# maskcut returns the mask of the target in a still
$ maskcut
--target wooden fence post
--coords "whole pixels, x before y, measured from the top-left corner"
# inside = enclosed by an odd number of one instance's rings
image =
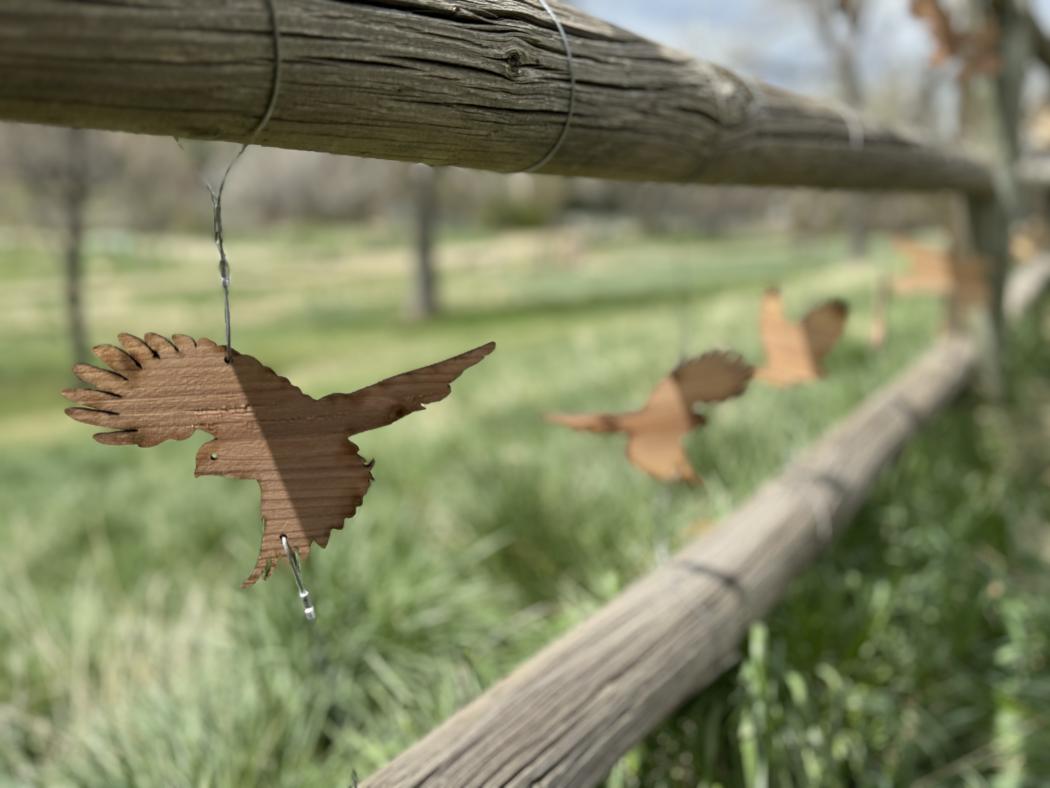
[[[967,195],[966,204],[968,236],[966,246],[983,260],[988,283],[989,301],[987,311],[982,313],[975,327],[980,357],[979,385],[985,395],[993,399],[999,399],[1005,394],[1005,382],[1002,374],[1000,352],[1004,337],[1003,295],[1009,268],[1009,217],[1003,202],[994,195]]]

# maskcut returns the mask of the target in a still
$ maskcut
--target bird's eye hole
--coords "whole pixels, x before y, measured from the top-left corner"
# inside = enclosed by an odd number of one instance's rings
[[[213,462],[214,461],[218,459],[218,454],[214,452],[210,454],[210,458]]]

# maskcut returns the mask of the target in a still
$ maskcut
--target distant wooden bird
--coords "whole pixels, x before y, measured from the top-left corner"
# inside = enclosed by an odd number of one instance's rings
[[[905,237],[897,237],[892,240],[897,251],[909,260],[909,267],[907,271],[893,280],[893,291],[902,295],[917,294],[940,295],[949,299],[953,307],[978,307],[988,304],[989,292],[984,261],[976,257],[964,257],[954,253],[917,243]]]
[[[994,18],[990,18],[971,32],[958,32],[944,6],[937,0],[911,0],[911,15],[926,23],[937,47],[930,58],[933,65],[940,65],[954,59],[962,64],[957,78],[963,83],[976,75],[994,75],[1000,71],[1002,64],[999,53],[1000,31]]]
[[[320,399],[312,398],[250,356],[233,352],[227,364],[224,347],[207,339],[176,335],[170,339],[150,332],[143,340],[125,333],[118,337],[123,348],[102,344],[93,351],[112,371],[80,363],[73,368],[77,377],[94,388],[66,389],[63,395],[80,406],[65,411],[75,420],[112,430],[94,435],[98,443],[151,447],[168,440],[186,440],[198,429],[214,436],[197,451],[195,476],[214,475],[256,480],[260,487],[264,537],[256,565],[243,586],[251,586],[285,555],[281,537],[286,536],[292,549],[305,558],[313,542],[325,547],[333,529],[342,529],[345,519],[352,517],[372,482],[371,463],[366,463],[348,436],[382,427],[449,395],[451,382],[494,350],[492,342],[451,359],[396,376],[349,394],[333,394]]]
[[[707,423],[706,418],[693,410],[697,405],[722,401],[744,394],[754,370],[738,354],[715,351],[683,362],[657,384],[643,408],[630,413],[568,414],[548,414],[548,421],[578,430],[602,433],[625,432],[628,436],[627,456],[635,466],[662,481],[683,481],[698,483],[702,481],[691,465],[682,447],[682,438],[693,429]]]
[[[891,240],[896,251],[908,260],[909,265],[906,271],[893,279],[893,289],[895,293],[903,295],[918,293],[946,295],[952,291],[954,284],[952,257],[950,253],[937,248],[918,243],[904,236],[897,236]]]
[[[765,364],[758,370],[756,377],[777,386],[786,387],[818,379],[826,374],[823,362],[842,336],[849,313],[849,305],[842,299],[832,299],[813,308],[797,323],[790,320],[785,315],[781,293],[778,288],[768,288],[763,296],[760,320],[761,337],[766,356]]]

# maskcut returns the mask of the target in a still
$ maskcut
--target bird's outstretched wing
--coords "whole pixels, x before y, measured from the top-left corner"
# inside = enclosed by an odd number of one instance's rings
[[[814,358],[818,364],[831,350],[842,336],[848,316],[849,310],[848,304],[840,299],[833,299],[815,307],[802,319],[801,324],[806,335]]]
[[[110,430],[93,435],[96,441],[109,445],[153,446],[167,440],[184,440],[202,425],[198,422],[199,400],[210,390],[216,377],[206,374],[214,368],[216,376],[230,378],[233,374],[225,368],[224,350],[208,339],[195,340],[185,335],[175,335],[170,339],[151,332],[142,339],[126,333],[119,335],[120,346],[100,345],[93,348],[94,354],[111,368],[104,369],[85,364],[74,365],[74,374],[91,388],[66,389],[61,394],[78,405],[65,411],[74,420]]]
[[[702,481],[692,466],[680,442],[684,434],[681,430],[665,429],[632,433],[628,442],[627,453],[628,458],[635,466],[661,481],[669,482],[684,481],[690,483],[698,483]]]
[[[719,402],[743,394],[754,374],[754,368],[738,354],[724,351],[713,351],[683,362],[671,373],[680,388],[684,401],[691,407],[697,404]]]
[[[351,435],[371,430],[390,424],[411,413],[422,409],[428,404],[442,400],[451,393],[451,384],[466,370],[478,363],[495,349],[495,342],[490,342],[472,350],[440,362],[392,377],[349,394],[333,394],[319,400],[332,411],[339,424]]]

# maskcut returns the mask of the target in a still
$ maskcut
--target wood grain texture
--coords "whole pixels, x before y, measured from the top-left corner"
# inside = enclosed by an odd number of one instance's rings
[[[624,432],[628,435],[627,457],[635,466],[661,481],[699,483],[703,481],[691,464],[682,446],[682,440],[692,429],[705,425],[706,417],[694,411],[697,406],[719,402],[743,395],[755,370],[735,353],[713,351],[683,362],[657,384],[643,408],[630,413],[548,414],[548,421],[578,430],[603,433]]]
[[[282,34],[283,76],[276,111],[257,142],[264,145],[511,172],[531,167],[549,151],[564,125],[570,95],[565,53],[549,16],[535,0],[280,0],[277,6]],[[576,113],[565,143],[543,172],[611,179],[888,189],[952,189],[990,193],[993,181],[985,165],[873,123],[849,123],[842,111],[765,85],[658,45],[560,3],[553,3],[571,39],[577,74]],[[269,17],[264,0],[128,0],[5,0],[0,10],[0,119],[243,142],[264,112],[270,94],[273,53]]]
[[[874,394],[736,511],[693,542],[662,567],[639,580],[587,620],[537,654],[363,783],[363,788],[514,788],[530,786],[581,787],[597,785],[619,758],[680,705],[737,661],[737,648],[751,623],[769,612],[792,582],[848,524],[879,474],[929,418],[954,398],[976,371],[978,354],[975,341],[959,336],[941,339],[904,373]],[[1006,290],[1004,310],[1013,319],[1022,316],[1050,285],[1050,258],[1043,257],[1012,275]]]
[[[838,298],[815,306],[797,323],[786,318],[781,292],[776,288],[770,288],[763,295],[760,319],[761,336],[766,361],[756,374],[757,378],[776,386],[786,387],[821,379],[826,373],[823,362],[842,336],[849,313],[848,303]]]
[[[102,444],[152,447],[168,440],[184,440],[199,430],[214,436],[197,451],[195,474],[257,480],[259,485],[264,528],[259,556],[245,587],[268,575],[274,564],[286,557],[280,537],[287,536],[290,546],[304,559],[313,543],[326,546],[331,534],[356,512],[372,481],[372,463],[366,463],[348,437],[387,425],[449,395],[451,382],[494,350],[492,342],[450,359],[385,380],[351,394],[333,394],[316,401],[252,357],[235,352],[227,364],[225,348],[207,339],[176,335],[170,338],[150,333],[141,338],[121,333],[119,347],[104,344],[93,349],[97,357],[111,367],[112,371],[78,363],[74,373],[92,389],[68,389],[62,394],[78,405],[65,411],[73,419],[107,429],[94,437]]]

